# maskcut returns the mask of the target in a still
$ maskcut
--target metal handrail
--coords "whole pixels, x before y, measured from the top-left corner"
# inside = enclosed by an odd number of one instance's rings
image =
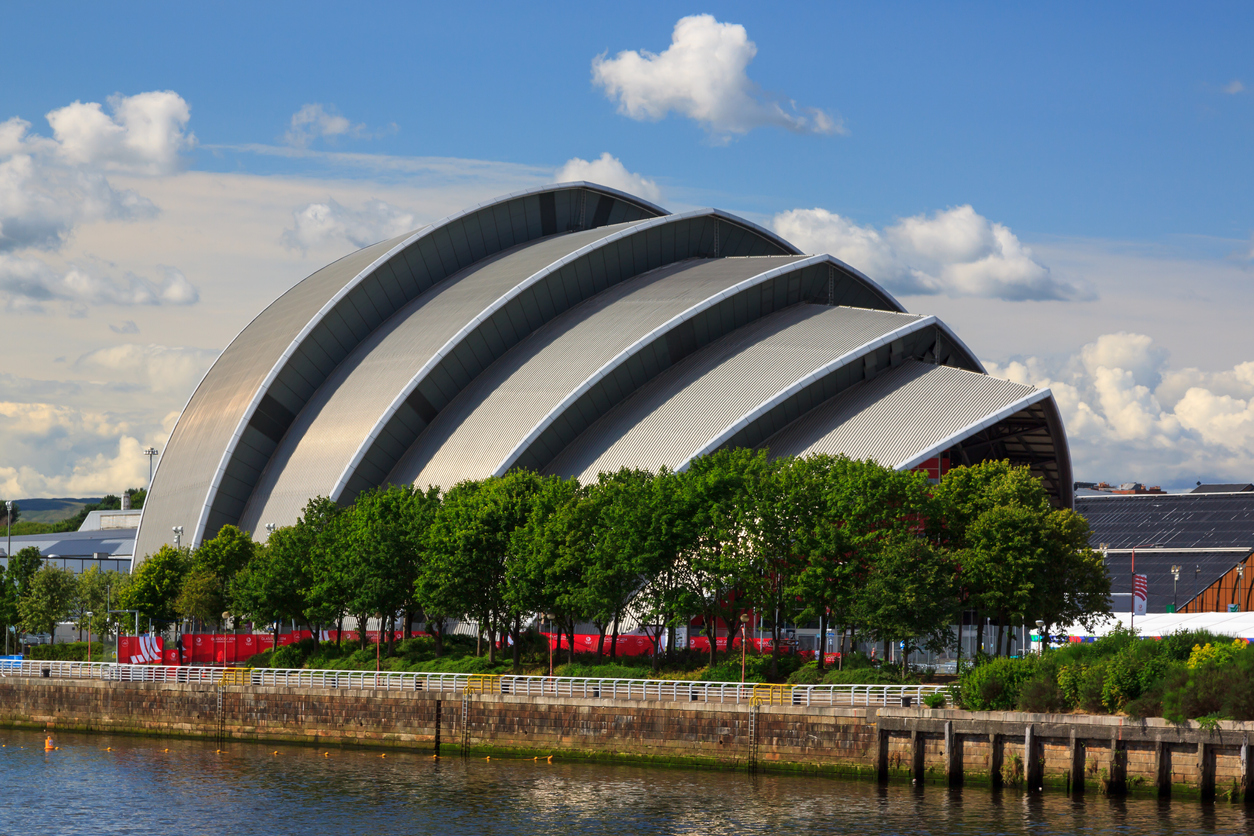
[[[0,676],[133,682],[184,683],[230,686],[371,690],[376,691],[420,691],[625,700],[750,704],[756,699],[760,704],[808,706],[898,706],[906,696],[920,703],[925,696],[945,690],[939,685],[794,685],[666,680],[531,676],[302,669],[236,668],[29,660],[0,660]]]

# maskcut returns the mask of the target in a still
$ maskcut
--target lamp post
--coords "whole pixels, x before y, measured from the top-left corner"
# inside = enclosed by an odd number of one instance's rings
[[[1237,572],[1237,582],[1234,591],[1234,604],[1239,600],[1239,594],[1242,578],[1243,580],[1244,568],[1244,563],[1239,563],[1236,568]]]
[[[175,546],[176,550],[181,548],[181,539],[184,530],[182,525],[172,526],[172,530],[175,540]]]
[[[1178,583],[1182,567],[1179,565],[1172,565],[1171,569],[1171,573],[1173,577],[1173,613],[1178,612]]]
[[[741,683],[745,682],[746,664],[746,634],[747,624],[749,620],[749,614],[742,612],[740,616],[740,627],[742,650],[742,670]]]
[[[158,455],[158,450],[154,447],[149,447],[143,451],[143,454],[149,458],[150,472],[150,476],[148,485],[150,489],[152,483],[154,458]]]
[[[223,661],[224,667],[230,666],[227,658],[225,636],[224,634],[224,650]],[[225,610],[222,614],[223,623],[225,628],[226,623],[231,619],[231,614]],[[234,639],[234,621],[231,622],[232,632],[232,636]]]
[[[1045,644],[1045,636],[1044,631],[1045,623],[1042,619],[1035,622],[1038,629],[1038,634],[1039,638],[1038,655],[1043,655],[1043,651]]]

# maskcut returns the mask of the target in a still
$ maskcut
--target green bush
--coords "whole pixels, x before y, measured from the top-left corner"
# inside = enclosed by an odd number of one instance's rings
[[[994,658],[983,662],[963,673],[960,682],[960,692],[963,707],[972,710],[1013,710],[1018,706],[1022,687],[1035,675],[1038,656],[1029,656],[1021,658]]]
[[[1056,679],[1047,671],[1038,671],[1036,675],[1026,681],[1020,691],[1018,703],[1019,710],[1035,713],[1059,713],[1065,710],[1066,703],[1063,691]]]
[[[814,685],[819,684],[820,680],[819,671],[815,662],[809,662],[798,669],[789,675],[786,681],[788,684],[803,685]]]
[[[1105,713],[1105,705],[1103,700],[1106,666],[1104,662],[1099,662],[1085,667],[1079,683],[1078,692],[1078,705],[1085,712],[1095,714]]]
[[[858,668],[839,670],[832,670],[826,674],[822,680],[823,684],[882,684],[886,685],[907,684],[919,684],[921,677],[913,673],[908,673],[903,677],[899,668]]]
[[[46,661],[87,661],[87,642],[66,642],[61,644],[51,645],[31,645],[29,658],[33,660]],[[91,646],[92,662],[112,661],[113,652],[111,647],[101,642],[92,641]]]
[[[945,707],[947,698],[945,692],[935,692],[924,696],[922,700],[925,706],[932,709],[941,709]]]
[[[1060,691],[1063,710],[1073,710],[1080,705],[1080,685],[1089,667],[1083,663],[1075,662],[1076,663],[1061,665],[1058,669],[1056,680]]]

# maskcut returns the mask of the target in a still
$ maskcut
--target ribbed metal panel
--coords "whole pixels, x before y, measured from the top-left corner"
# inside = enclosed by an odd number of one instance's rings
[[[456,274],[413,300],[364,340],[337,367],[299,415],[270,459],[239,519],[241,527],[254,532],[269,523],[292,524],[311,496],[331,494],[341,473],[377,421],[412,378],[416,371],[470,320],[517,285],[519,281],[581,247],[630,227],[626,224],[547,238],[507,250]]]
[[[974,372],[908,360],[901,365],[853,387],[807,413],[761,444],[774,456],[800,456],[810,453],[841,454],[861,459],[870,458],[890,467],[898,467],[988,417],[1024,401],[1037,393],[1035,389]]]
[[[568,183],[515,193],[464,211],[417,232],[365,248],[315,273],[291,289],[246,327],[212,367],[186,407],[163,454],[138,534],[137,556],[144,556],[172,539],[171,525],[184,525],[184,543],[195,543],[206,530],[211,536],[224,522],[234,522],[260,471],[250,455],[236,456],[239,444],[248,443],[268,457],[276,439],[246,441],[254,432],[248,423],[263,395],[271,398],[286,415],[294,416],[355,344],[406,301],[448,275],[489,254],[544,235],[664,215],[666,210],[616,190],[585,183]],[[595,221],[583,208],[590,203],[602,208]]]
[[[137,560],[173,540],[172,526],[184,526],[184,543],[194,533],[216,471],[240,421],[278,357],[333,294],[401,239],[393,239],[362,249],[314,273],[265,309],[225,350],[202,381],[185,408],[164,450],[144,509],[135,549]]]
[[[887,333],[920,319],[907,314],[801,303],[758,320],[713,343],[658,376],[587,429],[545,468],[546,472],[589,479],[604,471],[626,466],[654,468],[662,466],[679,467],[720,432],[799,379]]]
[[[387,481],[450,486],[464,479],[491,476],[530,430],[586,380],[645,335],[723,291],[774,268],[801,260],[794,256],[741,259],[692,260],[654,270],[612,288],[571,309],[532,334],[480,375],[444,409],[395,467]]]

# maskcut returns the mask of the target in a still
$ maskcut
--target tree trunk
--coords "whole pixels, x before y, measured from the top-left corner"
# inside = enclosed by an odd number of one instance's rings
[[[825,668],[826,637],[828,616],[825,613],[820,615],[819,624],[819,632],[816,657],[816,666],[821,675]]]
[[[568,634],[568,659],[569,663],[574,664],[575,660],[575,624],[573,616],[567,620]]]
[[[843,662],[846,651],[846,636],[847,630],[846,626],[842,624],[840,628],[839,657],[838,655],[838,670],[843,670]]]
[[[343,612],[337,615],[336,642],[337,649],[341,647],[341,643],[343,632]]]
[[[490,625],[487,630],[488,646],[488,659],[490,664],[496,664],[496,631],[494,625]]]
[[[666,629],[668,637],[667,644],[667,657],[668,661],[672,661],[677,658],[675,645],[676,639],[676,631],[674,625],[668,625]],[[655,665],[655,670],[658,668]]]
[[[618,635],[619,621],[619,614],[616,610],[613,620],[612,627],[610,649],[610,662],[616,662],[616,648]]]
[[[436,658],[442,657],[444,648],[443,644],[444,632],[442,619],[437,622],[431,621],[427,622],[427,630],[433,635]]]
[[[996,637],[996,656],[1000,657],[1004,655],[1003,647],[1004,631],[1004,624],[999,616],[999,620]]]
[[[607,627],[599,622],[595,622],[598,630],[598,637],[596,653],[596,664],[600,664],[602,660],[605,636],[607,631]]]
[[[983,651],[984,631],[984,619],[979,610],[975,610],[976,622],[976,644],[975,649],[972,655],[975,661]]]
[[[513,640],[513,671],[515,675],[521,674],[521,620],[519,616],[515,616],[513,626],[512,636]]]

